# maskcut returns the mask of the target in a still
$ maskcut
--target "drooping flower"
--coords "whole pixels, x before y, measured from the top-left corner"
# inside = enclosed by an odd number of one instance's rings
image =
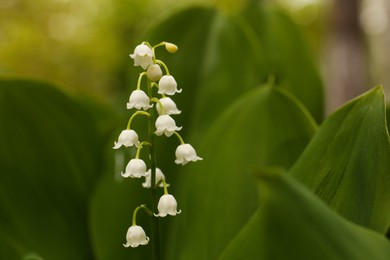
[[[145,232],[142,227],[137,225],[132,225],[128,230],[126,236],[126,244],[122,244],[126,247],[137,247],[140,245],[144,245],[148,244],[149,240],[149,237],[147,237]]]
[[[146,74],[148,78],[152,81],[157,81],[161,79],[163,73],[160,66],[157,64],[153,64],[149,66],[147,70],[147,74]]]
[[[177,84],[173,76],[169,75],[165,75],[160,78],[158,86],[159,86],[158,94],[174,95],[176,93],[181,93],[182,91],[182,89],[178,90],[177,88]]]
[[[158,214],[153,214],[157,217],[164,217],[169,214],[169,215],[174,216],[181,213],[181,210],[177,211],[177,202],[175,198],[170,194],[166,194],[162,196],[161,196],[158,203]]]
[[[134,178],[138,178],[142,177],[146,175],[146,170],[147,168],[145,162],[141,159],[136,159],[131,159],[128,164],[127,164],[125,173],[122,172],[121,175],[126,178],[129,177]]]
[[[127,104],[127,109],[130,109],[134,108],[140,110],[138,109],[148,110],[151,106],[149,98],[145,92],[141,90],[134,90],[131,94],[129,98],[129,102]]]
[[[166,97],[159,99],[160,102],[163,107],[165,114],[170,115],[176,115],[181,113],[180,109],[179,111],[175,103],[172,99],[168,97]],[[156,106],[157,112],[158,110],[159,115],[161,115],[161,109],[159,104],[157,104]]]
[[[163,181],[162,183],[163,178],[165,181],[165,177],[161,170],[158,168],[156,168],[156,175],[155,184],[156,184],[160,182],[159,186],[162,187],[163,187]],[[151,184],[152,178],[151,173],[151,169],[149,169],[146,173],[145,182],[141,185],[145,188],[151,188]],[[167,188],[169,185],[170,184],[166,184]]]
[[[175,120],[170,116],[168,115],[160,115],[157,119],[155,123],[156,131],[155,130],[156,135],[160,136],[163,134],[164,134],[168,137],[169,137],[175,133],[173,132],[179,131],[183,128],[181,127],[177,127],[176,124]]]
[[[139,45],[134,49],[134,53],[129,55],[133,60],[134,58],[134,66],[140,66],[144,69],[145,69],[150,65],[153,63],[153,53],[152,49],[148,46],[145,44],[143,43]]]
[[[126,147],[130,147],[134,145],[138,146],[139,144],[138,135],[134,130],[130,130],[126,129],[121,132],[118,138],[118,142],[114,142],[114,147],[112,148],[116,149],[120,148],[122,145]]]
[[[189,144],[182,144],[178,146],[175,152],[176,158],[175,163],[184,165],[191,161],[196,162],[194,161],[202,160],[204,159],[198,156],[197,155],[195,149]]]

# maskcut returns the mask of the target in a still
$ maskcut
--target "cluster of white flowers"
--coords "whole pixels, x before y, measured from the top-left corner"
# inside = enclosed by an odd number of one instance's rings
[[[122,146],[129,147],[133,146],[137,147],[137,152],[135,158],[131,159],[127,165],[124,173],[121,173],[122,177],[127,178],[138,178],[145,177],[145,182],[141,184],[145,188],[149,188],[164,187],[164,193],[160,198],[157,206],[158,214],[152,214],[156,217],[164,217],[168,215],[174,216],[180,213],[177,209],[177,202],[173,195],[169,194],[165,177],[161,169],[154,167],[147,169],[147,165],[144,160],[140,159],[140,151],[145,146],[153,146],[152,140],[144,141],[140,142],[138,134],[131,127],[132,120],[138,115],[144,115],[153,120],[154,110],[153,103],[156,103],[155,108],[157,112],[158,116],[154,123],[155,128],[153,134],[160,136],[164,135],[168,137],[176,135],[180,142],[175,152],[176,158],[175,163],[184,165],[191,161],[194,162],[203,159],[197,155],[195,149],[189,144],[184,142],[182,138],[178,132],[183,128],[177,126],[175,120],[170,116],[182,113],[177,107],[174,101],[168,96],[172,96],[177,93],[181,93],[182,89],[178,89],[176,80],[170,73],[165,63],[155,58],[155,47],[164,46],[169,53],[175,53],[178,49],[176,45],[168,42],[163,42],[152,47],[149,43],[145,42],[138,45],[130,56],[134,61],[134,65],[142,67],[143,71],[139,77],[137,87],[131,94],[127,105],[127,109],[133,109],[137,110],[130,118],[126,129],[121,132],[113,148],[118,149]],[[149,210],[144,204],[135,210],[133,216],[133,224],[128,230],[126,238],[127,240],[125,247],[135,247],[148,244],[149,240],[142,227],[137,225],[135,220],[137,211],[141,208]],[[148,82],[146,92],[141,89],[141,80],[146,75]],[[158,98],[153,97],[152,87],[157,87],[157,93],[162,96]],[[166,71],[164,75],[162,68]],[[153,179],[156,181],[152,184]]]

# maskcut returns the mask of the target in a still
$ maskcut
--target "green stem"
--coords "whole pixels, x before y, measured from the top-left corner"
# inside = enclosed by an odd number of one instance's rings
[[[158,44],[150,48],[152,48],[153,55],[153,59],[154,63],[156,63],[156,59],[155,50],[157,47],[164,46],[165,44],[165,42],[162,42]]]
[[[166,182],[164,178],[162,178],[163,185],[164,191],[164,195],[167,195],[168,193]]]
[[[154,120],[155,122],[154,110],[150,107],[149,112],[150,114],[148,128],[149,140],[151,145],[149,147],[150,151],[151,171],[151,183],[154,184],[156,179],[156,159],[154,135]],[[153,239],[152,242],[153,260],[161,260],[160,241],[161,241],[160,236],[160,230],[159,218],[151,218],[152,223],[151,223]],[[153,209],[157,208],[158,199],[157,194],[157,187],[151,184],[151,193],[152,207]],[[152,85],[150,80],[148,78],[148,94],[150,99],[153,99],[152,92]]]
[[[137,84],[137,90],[140,90],[141,85],[141,81],[144,75],[145,76],[147,73],[145,71],[141,73],[140,73]]]
[[[180,135],[180,134],[175,131],[174,133],[178,138],[181,144],[185,144],[185,143],[183,139]]]
[[[163,61],[159,60],[158,61],[156,58],[155,63],[157,63],[163,66],[166,73],[166,75],[170,75],[169,70],[165,63]]]
[[[165,111],[162,104],[160,100],[154,97],[150,100],[153,102],[158,103],[159,107],[160,107],[161,115],[165,115]]]
[[[147,141],[142,141],[138,147],[137,149],[136,156],[136,157],[134,158],[139,159],[140,152],[144,145],[147,145],[152,146],[150,145],[152,144]]]
[[[134,113],[130,118],[128,122],[127,127],[126,129],[129,130],[131,129],[131,124],[133,120],[136,116],[142,114],[140,115],[144,115],[150,117],[150,114],[148,112],[142,111],[138,111]]]
[[[136,220],[137,212],[140,211],[138,210],[142,208],[143,209],[151,216],[153,215],[153,213],[150,209],[145,206],[147,205],[141,205],[139,206],[134,210],[133,215],[132,222],[132,226],[136,226]]]

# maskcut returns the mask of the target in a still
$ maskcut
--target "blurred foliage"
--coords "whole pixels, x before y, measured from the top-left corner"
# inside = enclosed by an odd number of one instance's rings
[[[73,92],[100,97],[110,102],[128,86],[127,72],[131,67],[128,56],[146,30],[173,12],[194,3],[205,6],[217,6],[227,12],[238,12],[249,0],[234,1],[228,0],[211,1],[201,0],[187,0],[178,2],[171,0],[158,1],[154,0],[142,1],[124,0],[87,0],[83,1],[67,0],[39,0],[35,1],[19,0],[2,0],[0,4],[0,62],[0,75],[27,76],[58,83],[60,87]],[[318,43],[313,45],[319,50]],[[318,31],[318,25],[315,29],[310,31]],[[317,36],[311,38],[321,39]]]
[[[128,56],[142,35],[153,44],[166,40],[179,44],[179,52],[172,56],[158,49],[158,57],[166,62],[183,92],[174,99],[183,112],[177,119],[177,124],[186,126],[182,132],[184,139],[193,144],[204,161],[184,167],[173,165],[175,148],[178,144],[170,138],[157,138],[158,166],[162,168],[183,213],[173,218],[162,218],[163,253],[166,259],[237,259],[253,259],[260,256],[266,259],[300,259],[320,255],[324,258],[341,259],[367,258],[388,259],[390,244],[382,235],[388,226],[388,197],[385,189],[389,181],[389,165],[386,159],[390,148],[388,130],[385,126],[385,107],[382,89],[378,87],[345,105],[323,122],[323,86],[315,62],[299,29],[284,11],[257,2],[232,12],[239,4],[233,1],[212,3],[223,7],[225,11],[212,7],[191,7],[172,13],[174,3],[154,1],[58,1],[30,3],[23,1],[9,0],[0,6],[8,14],[0,17],[5,37],[0,40],[0,52],[8,61],[0,66],[1,73],[40,76],[72,87],[74,92],[91,93],[117,103],[111,106],[101,104],[94,99],[66,94],[49,84],[36,81],[3,79],[0,86],[0,259],[15,259],[37,256],[46,259],[151,259],[151,244],[131,250],[123,247],[126,231],[131,222],[132,210],[151,195],[140,185],[142,180],[124,179],[119,176],[129,158],[135,156],[132,149],[112,151],[111,146],[118,133],[125,127],[129,114],[124,108],[129,95],[134,88],[139,68],[133,68]],[[138,217],[139,224],[150,234],[148,218]],[[158,20],[150,30],[143,30],[157,14]],[[140,120],[134,123],[134,129],[142,129],[146,125]],[[32,44],[26,49],[22,48],[26,41]],[[21,20],[12,20],[17,13]],[[26,68],[17,67],[24,61]],[[121,113],[117,112],[120,103]]]

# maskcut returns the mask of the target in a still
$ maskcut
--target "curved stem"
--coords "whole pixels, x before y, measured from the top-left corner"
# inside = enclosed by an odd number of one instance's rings
[[[174,133],[178,138],[181,144],[185,144],[185,143],[183,139],[180,135],[180,134],[175,131]]]
[[[136,226],[136,219],[137,213],[140,209],[144,209],[146,213],[147,212],[150,216],[153,216],[153,212],[148,208],[147,208],[145,204],[139,206],[134,210],[133,215],[132,222],[132,226]]]
[[[144,115],[150,117],[150,114],[148,112],[142,111],[138,111],[134,113],[130,118],[128,122],[127,127],[126,129],[129,130],[131,129],[131,124],[134,118],[138,115]]]
[[[162,104],[160,100],[154,97],[150,100],[153,102],[158,103],[159,107],[160,107],[161,115],[165,115],[165,111]]]
[[[140,90],[141,82],[141,81],[144,75],[145,77],[146,73],[145,71],[141,73],[140,73],[137,84],[137,90]]]
[[[140,205],[142,206],[139,206],[134,210],[132,220],[132,226],[136,226],[136,217],[137,213],[140,208],[145,207],[145,205]]]
[[[164,62],[160,60],[157,60],[156,58],[155,63],[157,63],[163,66],[166,73],[166,75],[170,75],[168,68]]]
[[[139,159],[140,152],[144,145],[148,145],[151,146],[151,143],[147,141],[142,141],[138,147],[137,149],[136,156],[136,157],[134,158]]]
[[[159,42],[161,43],[154,45],[152,48],[151,46],[153,54],[153,60],[155,64],[156,62],[155,49],[158,47],[166,45],[165,44],[164,40],[163,42]]]

